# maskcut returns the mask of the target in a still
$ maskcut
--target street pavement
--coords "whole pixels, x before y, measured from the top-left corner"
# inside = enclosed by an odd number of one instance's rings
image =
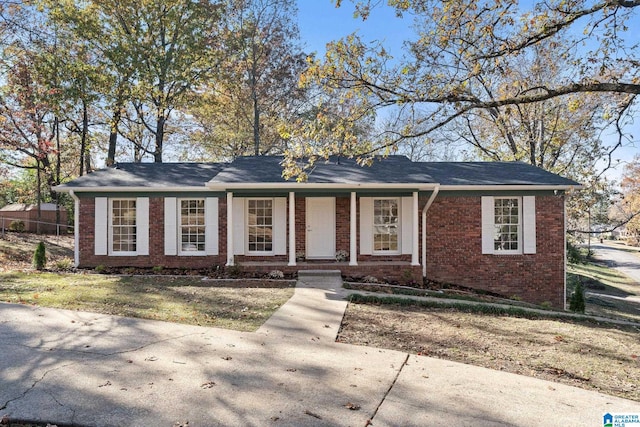
[[[247,333],[81,312],[0,303],[0,419],[40,421],[61,425],[94,426],[419,426],[601,426],[603,413],[640,413],[640,403],[533,378],[389,350],[335,343],[335,338],[346,306],[345,291],[337,278],[301,277],[293,297],[255,333]]]

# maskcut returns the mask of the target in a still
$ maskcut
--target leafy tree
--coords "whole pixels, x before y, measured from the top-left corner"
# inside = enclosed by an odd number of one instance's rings
[[[59,2],[41,0],[51,7],[52,18],[65,25],[79,38],[91,46],[95,56],[101,58],[101,64],[108,78],[108,85],[102,89],[111,106],[110,133],[107,163],[112,163],[115,157],[117,136],[123,115],[129,107],[133,107],[136,115],[135,122],[141,124],[153,138],[153,147],[137,146],[139,150],[152,155],[156,162],[162,162],[167,123],[175,109],[183,107],[194,89],[207,78],[215,62],[212,56],[218,52],[217,30],[220,17],[220,6],[210,1],[194,0],[127,0],[75,1]],[[134,101],[126,106],[128,100]]]
[[[640,156],[636,156],[633,160],[626,165],[623,174],[620,187],[622,196],[612,208],[611,216],[618,221],[621,225],[625,225],[628,243],[635,245],[640,245]]]
[[[294,0],[227,0],[225,4],[225,16],[221,44],[226,54],[217,69],[216,79],[207,84],[191,111],[202,129],[194,135],[198,142],[206,146],[205,150],[217,158],[232,157],[248,154],[261,155],[283,152],[285,142],[279,132],[280,124],[294,120],[304,100],[304,93],[298,86],[299,75],[306,67],[306,57],[299,44],[299,31],[295,20],[297,9]]]
[[[491,116],[497,111],[511,110],[509,117],[519,108],[558,98],[558,103],[573,108],[588,104],[581,95],[597,93],[613,93],[607,114],[621,121],[632,110],[636,94],[640,93],[640,80],[636,46],[627,44],[624,37],[639,1],[556,1],[535,3],[529,11],[520,10],[516,0],[479,2],[469,0],[442,3],[434,0],[387,0],[399,16],[415,18],[416,38],[405,43],[406,51],[402,58],[392,58],[381,44],[367,45],[356,34],[331,44],[324,59],[315,61],[305,77],[316,82],[325,82],[330,95],[360,99],[371,111],[410,115],[413,119],[399,132],[395,130],[382,133],[376,141],[372,153],[382,148],[395,149],[400,141],[410,138],[426,139],[455,121],[478,119],[500,120],[500,116]],[[509,72],[520,62],[534,62],[543,44],[550,44],[569,66],[559,71],[558,79],[528,79]],[[356,1],[358,14],[365,19],[373,6],[378,6],[382,1]],[[503,76],[502,83],[512,82],[512,86],[495,87],[492,80],[497,76]],[[587,54],[581,44],[588,41],[593,48]]]
[[[32,52],[15,50],[13,62],[9,66],[10,71],[7,77],[7,82],[0,90],[0,158],[5,164],[22,169],[34,169],[37,179],[36,189],[38,206],[43,199],[42,190],[43,181],[49,188],[55,181],[50,157],[56,152],[53,141],[54,136],[51,124],[53,116],[53,108],[49,99],[50,89],[40,84],[35,65],[35,57]],[[38,221],[41,213],[38,209]]]

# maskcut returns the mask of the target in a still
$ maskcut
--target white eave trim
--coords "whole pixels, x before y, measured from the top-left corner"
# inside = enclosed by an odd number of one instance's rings
[[[361,189],[392,189],[417,191],[431,191],[438,185],[434,183],[356,183],[298,183],[294,182],[282,183],[210,183],[207,184],[207,188],[211,190],[223,191],[230,190],[257,190],[261,189],[286,190],[327,189],[342,189],[346,190]]]
[[[128,192],[144,192],[148,193],[161,192],[198,192],[209,191],[210,189],[205,186],[185,187],[129,187],[121,186],[115,187],[65,187],[57,186],[52,188],[53,191],[60,192],[68,192],[72,191],[77,194],[79,193],[88,192],[94,193],[95,192],[102,193],[113,192],[117,193]]]
[[[557,190],[570,191],[582,189],[583,185],[440,185],[440,191],[546,191]]]

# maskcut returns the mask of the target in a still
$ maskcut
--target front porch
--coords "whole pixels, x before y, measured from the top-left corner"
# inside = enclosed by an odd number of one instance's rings
[[[281,271],[286,274],[295,274],[300,271],[309,270],[340,270],[342,277],[362,278],[368,276],[372,276],[381,281],[386,282],[396,282],[400,284],[423,284],[422,269],[420,265],[416,266],[406,261],[369,261],[359,262],[358,265],[350,265],[349,261],[343,262],[325,260],[309,260],[307,261],[299,261],[293,266],[281,261],[248,261],[236,264],[237,266],[246,271],[256,272],[256,274],[265,275],[272,271],[277,270]]]

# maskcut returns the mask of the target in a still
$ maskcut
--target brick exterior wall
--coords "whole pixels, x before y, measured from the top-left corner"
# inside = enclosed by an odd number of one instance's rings
[[[536,254],[514,255],[504,255],[482,254],[481,217],[481,197],[449,197],[436,199],[428,211],[427,220],[427,279],[436,281],[460,285],[493,292],[509,297],[516,296],[526,301],[537,303],[550,302],[553,306],[562,308],[564,304],[564,203],[563,196],[537,196],[536,201]]]
[[[537,253],[529,255],[483,255],[481,248],[481,197],[441,197],[436,199],[427,214],[427,279],[498,293],[508,297],[515,296],[534,303],[548,302],[557,307],[564,307],[564,203],[563,196],[537,196],[536,200],[537,242]],[[226,265],[227,221],[226,197],[219,198],[219,256],[164,256],[164,198],[151,196],[149,200],[149,256],[94,256],[94,230],[95,204],[92,198],[80,198],[80,267],[92,268],[100,265],[111,267],[213,268]],[[287,267],[288,255],[273,257],[235,256],[236,263],[243,264],[243,270],[266,273],[276,268],[286,272],[294,272],[304,269],[339,269],[347,276],[371,276],[401,283],[422,281],[422,266],[410,266],[411,255],[386,256],[358,255],[358,266],[350,266],[346,263],[324,262],[303,262],[293,267]],[[350,252],[350,197],[336,197],[336,249]],[[296,199],[296,253],[305,252],[306,217],[304,196]],[[420,212],[428,199],[420,198],[419,206]],[[359,212],[357,241],[359,247]],[[422,232],[420,223],[419,240]]]

